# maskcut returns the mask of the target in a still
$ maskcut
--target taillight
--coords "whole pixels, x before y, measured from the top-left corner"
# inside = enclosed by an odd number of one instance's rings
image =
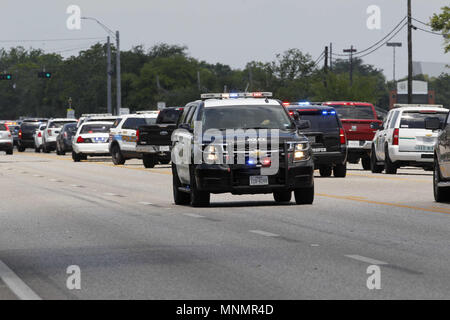
[[[67,132],[64,132],[64,137],[67,138]]]
[[[22,130],[19,130],[18,137],[21,138],[22,138]]]
[[[138,142],[140,137],[140,131],[138,130],[136,130],[136,142]]]
[[[399,143],[399,129],[397,128],[395,128],[393,132],[392,143],[392,145],[398,145]]]
[[[42,137],[42,132],[40,130],[38,133],[38,137]]]
[[[52,133],[51,129],[48,129],[47,132],[50,137],[52,134]]]
[[[345,133],[343,129],[344,128],[340,128],[340,143],[342,144],[346,144],[346,138]]]
[[[78,143],[84,143],[85,141],[85,139],[80,136],[79,135],[76,141]]]

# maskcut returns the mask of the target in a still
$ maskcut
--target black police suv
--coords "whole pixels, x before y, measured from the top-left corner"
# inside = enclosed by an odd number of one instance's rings
[[[314,167],[309,141],[298,129],[307,127],[307,122],[295,122],[278,100],[268,99],[272,93],[244,93],[222,94],[203,94],[202,99],[186,105],[172,137],[173,144],[172,152],[173,192],[176,205],[189,204],[193,206],[209,206],[211,193],[254,194],[272,193],[276,202],[289,202],[294,191],[296,204],[312,204],[314,199],[314,182],[313,175]]]
[[[18,135],[18,152],[24,152],[26,148],[35,148],[35,144],[34,137],[35,132],[39,127],[42,123],[46,123],[48,119],[25,119],[22,123]]]
[[[321,177],[329,177],[333,172],[335,177],[346,177],[347,147],[345,133],[340,120],[334,108],[325,106],[315,105],[299,105],[291,104],[287,107],[290,115],[295,119],[306,120],[310,122],[310,127],[301,131],[306,135],[309,140],[312,149],[315,169],[319,169]]]

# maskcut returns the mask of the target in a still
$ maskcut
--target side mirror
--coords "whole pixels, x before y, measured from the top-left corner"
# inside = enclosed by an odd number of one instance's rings
[[[441,128],[441,126],[440,119],[436,117],[429,117],[425,119],[425,129],[432,130],[436,130]]]
[[[298,130],[302,130],[307,129],[311,127],[311,124],[309,120],[299,120],[295,121],[295,122],[297,126]]]
[[[292,116],[292,117],[294,120],[295,121],[299,121],[300,119],[299,115],[297,111],[293,111]]]
[[[380,123],[376,122],[374,122],[370,124],[370,128],[375,130],[379,130],[382,129],[380,130],[384,129],[381,127],[383,127]]]
[[[188,131],[192,131],[192,129],[189,124],[185,123],[183,123],[178,126],[179,129],[183,129]]]

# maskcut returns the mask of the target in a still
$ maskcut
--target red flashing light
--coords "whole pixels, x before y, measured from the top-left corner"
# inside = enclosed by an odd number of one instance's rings
[[[290,102],[282,102],[282,105],[286,107],[290,105]]]
[[[260,92],[255,92],[251,95],[253,95],[253,97],[261,97],[264,95]]]
[[[269,158],[264,158],[262,161],[262,166],[265,167],[270,167],[271,163],[271,159]]]

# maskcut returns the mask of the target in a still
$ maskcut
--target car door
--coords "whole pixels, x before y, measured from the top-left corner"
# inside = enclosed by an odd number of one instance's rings
[[[376,141],[375,145],[377,158],[380,160],[384,160],[384,143],[389,124],[391,119],[394,112],[395,111],[390,111],[383,124],[383,130],[378,130],[375,135],[376,139]]]
[[[450,116],[447,116],[447,120],[443,130],[440,134],[437,143],[437,153],[442,177],[446,179],[450,178]]]
[[[174,151],[178,160],[176,166],[178,175],[181,182],[185,184],[190,184],[190,169],[191,155],[190,153],[193,140],[193,132],[187,129],[189,127],[190,128],[194,114],[196,110],[196,105],[189,105],[184,111],[179,123],[179,127],[176,131],[177,144],[178,144]],[[186,125],[186,129],[180,128]],[[187,151],[190,154],[186,154]]]
[[[131,151],[135,151],[136,147],[136,132],[138,125],[142,125],[142,123],[139,123],[140,118],[134,117],[128,117],[130,118],[126,119],[122,126],[121,132],[122,140],[122,150],[130,152]]]

